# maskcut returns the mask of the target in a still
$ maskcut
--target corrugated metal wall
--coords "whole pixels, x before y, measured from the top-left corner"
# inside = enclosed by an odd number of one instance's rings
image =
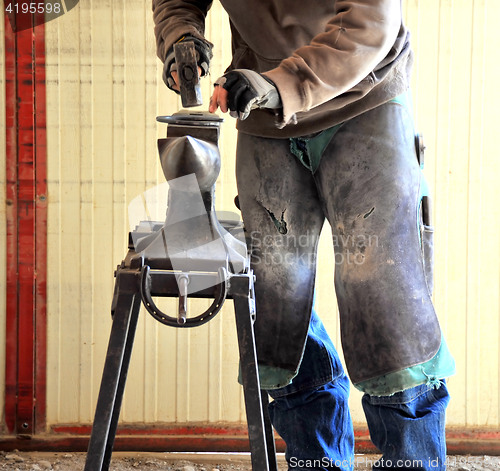
[[[48,169],[49,198],[48,257],[48,424],[91,423],[110,329],[109,309],[113,290],[113,271],[126,253],[127,206],[134,198],[163,181],[156,154],[156,138],[165,134],[165,129],[154,120],[157,115],[175,113],[182,105],[161,82],[161,67],[155,55],[151,3],[140,0],[81,0],[79,6],[46,26]],[[417,55],[413,84],[416,120],[427,144],[426,170],[434,195],[434,214],[437,236],[435,303],[451,348],[456,357],[458,372],[449,382],[454,399],[449,408],[448,424],[460,426],[499,426],[499,294],[500,186],[495,182],[500,169],[494,146],[496,112],[500,103],[496,79],[500,72],[497,58],[499,45],[495,22],[500,13],[498,0],[405,0],[405,10]],[[122,415],[124,422],[206,423],[244,421],[241,389],[236,382],[237,350],[232,311],[228,304],[217,318],[206,326],[186,331],[161,326],[146,314],[141,315]],[[322,237],[317,307],[335,341],[339,344],[335,302],[332,296],[333,277],[330,243],[327,233]],[[222,130],[223,171],[217,185],[217,209],[233,210],[235,125],[228,116]],[[229,63],[229,33],[225,16],[216,2],[207,25],[207,35],[216,45],[211,80],[204,80],[204,98],[207,102],[212,82]],[[363,422],[359,392],[353,392],[351,399],[354,421]],[[191,302],[191,310],[205,310],[207,301]],[[4,258],[5,234],[0,227],[0,256]],[[0,283],[5,280],[2,263]],[[2,215],[6,204],[0,198]]]
[[[165,135],[166,128],[155,121],[156,115],[171,114],[182,107],[177,97],[166,90],[161,81],[161,68],[155,55],[152,14],[148,1],[118,1],[80,2],[79,7],[53,23],[47,24],[47,61],[49,168],[49,314],[48,423],[88,423],[92,419],[110,325],[109,311],[113,289],[113,270],[126,254],[128,225],[127,206],[135,197],[165,180],[157,163],[156,138]],[[129,422],[240,422],[243,416],[239,387],[235,381],[237,370],[236,342],[231,310],[225,309],[224,313],[205,327],[180,331],[159,325],[147,313],[141,316],[123,408],[123,420]],[[233,123],[228,121],[222,144],[227,154],[217,193],[219,207],[224,207],[236,194],[230,187],[233,164],[230,154],[234,144]],[[211,29],[221,31],[226,25],[219,13],[211,16]],[[208,301],[191,302],[191,310],[206,310]],[[206,80],[204,96],[208,97],[210,82]],[[213,70],[220,72],[223,66],[216,63]],[[164,218],[165,205],[158,217]]]
[[[500,193],[497,179],[500,169],[496,140],[496,117],[500,104],[500,95],[496,80],[500,71],[497,55],[500,40],[494,23],[500,12],[500,2],[493,0],[442,0],[438,2],[409,0],[407,4],[408,25],[412,29],[418,60],[415,68],[414,81],[417,120],[427,142],[427,173],[434,193],[434,214],[437,232],[436,286],[435,303],[457,363],[458,374],[449,382],[454,399],[449,408],[449,424],[499,426],[499,289]]]

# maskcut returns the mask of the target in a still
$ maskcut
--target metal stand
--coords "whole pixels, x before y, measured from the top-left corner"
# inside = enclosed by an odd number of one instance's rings
[[[113,322],[88,451],[85,467],[85,471],[107,471],[109,467],[136,329],[140,309],[142,301],[149,312],[163,319],[170,317],[160,313],[151,301],[153,296],[179,296],[179,289],[174,275],[171,271],[154,269],[148,264],[148,260],[138,255],[131,247],[129,253],[116,272],[115,292],[112,306]],[[260,390],[253,325],[255,315],[254,292],[254,276],[250,269],[246,273],[234,274],[224,274],[224,279],[210,288],[196,294],[196,297],[214,298],[215,309],[219,310],[225,298],[233,299],[235,312],[240,358],[252,463],[252,470],[257,471],[277,471],[275,446],[272,428],[267,412],[267,394]],[[210,309],[205,318],[197,317],[203,322],[210,318],[214,311]]]
[[[157,140],[162,168],[169,185],[168,208],[164,223],[141,223],[129,236],[129,252],[117,270],[112,310],[113,322],[85,467],[85,471],[107,471],[109,467],[141,303],[157,321],[169,326],[182,327],[195,327],[211,320],[220,310],[226,299],[234,299],[234,304],[252,464],[253,471],[277,471],[276,453],[272,428],[267,411],[268,394],[260,390],[253,324],[255,320],[254,278],[246,245],[233,236],[235,226],[227,221],[224,228],[215,213],[214,202],[215,184],[220,168],[220,156],[217,146],[221,118],[211,113],[180,112],[170,116],[158,117],[157,121],[168,123],[167,138]],[[192,317],[187,316],[188,285],[196,287],[189,296],[214,299],[212,305],[202,314]],[[166,315],[155,304],[153,297],[179,297],[177,317]],[[193,176],[195,184],[186,183],[185,176]]]

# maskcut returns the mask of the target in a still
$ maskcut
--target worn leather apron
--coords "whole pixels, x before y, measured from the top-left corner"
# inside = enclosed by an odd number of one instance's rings
[[[309,169],[291,153],[289,139],[268,139],[239,133],[236,165],[239,200],[248,239],[252,245],[252,264],[256,277],[257,320],[255,325],[259,363],[263,388],[268,389],[285,386],[298,371],[305,344],[313,299],[318,239],[325,220],[331,224],[334,248],[335,290],[340,314],[341,336],[345,361],[351,380],[356,383],[426,362],[437,353],[441,340],[441,333],[426,281],[418,224],[422,174],[416,158],[412,118],[407,109],[399,103],[387,103],[345,123],[335,131],[315,169]],[[330,299],[334,302],[333,288]]]

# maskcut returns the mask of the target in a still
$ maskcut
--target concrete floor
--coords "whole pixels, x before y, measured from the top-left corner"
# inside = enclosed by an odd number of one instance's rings
[[[132,471],[137,470],[152,471],[156,470],[171,471],[251,471],[250,455],[246,453],[159,453],[115,452],[112,457],[110,471]],[[13,451],[11,452],[0,452],[0,470],[17,471],[40,471],[44,470],[65,471],[84,471],[86,453],[69,453],[23,452]],[[448,456],[448,471],[500,471],[500,456]],[[379,455],[356,455],[354,461],[354,471],[369,471]],[[287,471],[287,466],[283,454],[278,454],[279,471]]]

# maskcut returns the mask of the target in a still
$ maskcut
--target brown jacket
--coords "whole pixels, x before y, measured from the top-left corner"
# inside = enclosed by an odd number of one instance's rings
[[[262,109],[254,110],[246,120],[238,122],[238,129],[243,132],[266,137],[295,137],[315,133],[351,118],[390,100],[408,89],[412,57],[409,41],[409,34],[402,21],[401,0],[250,0],[219,0],[229,15],[232,34],[233,59],[229,68],[247,68],[263,73],[274,82],[280,94],[283,105],[282,113],[277,117],[275,111]],[[212,2],[200,0],[153,0],[153,6],[158,57],[163,61],[175,41],[187,33],[203,39],[205,18]],[[280,130],[277,126],[278,122],[287,125]]]

